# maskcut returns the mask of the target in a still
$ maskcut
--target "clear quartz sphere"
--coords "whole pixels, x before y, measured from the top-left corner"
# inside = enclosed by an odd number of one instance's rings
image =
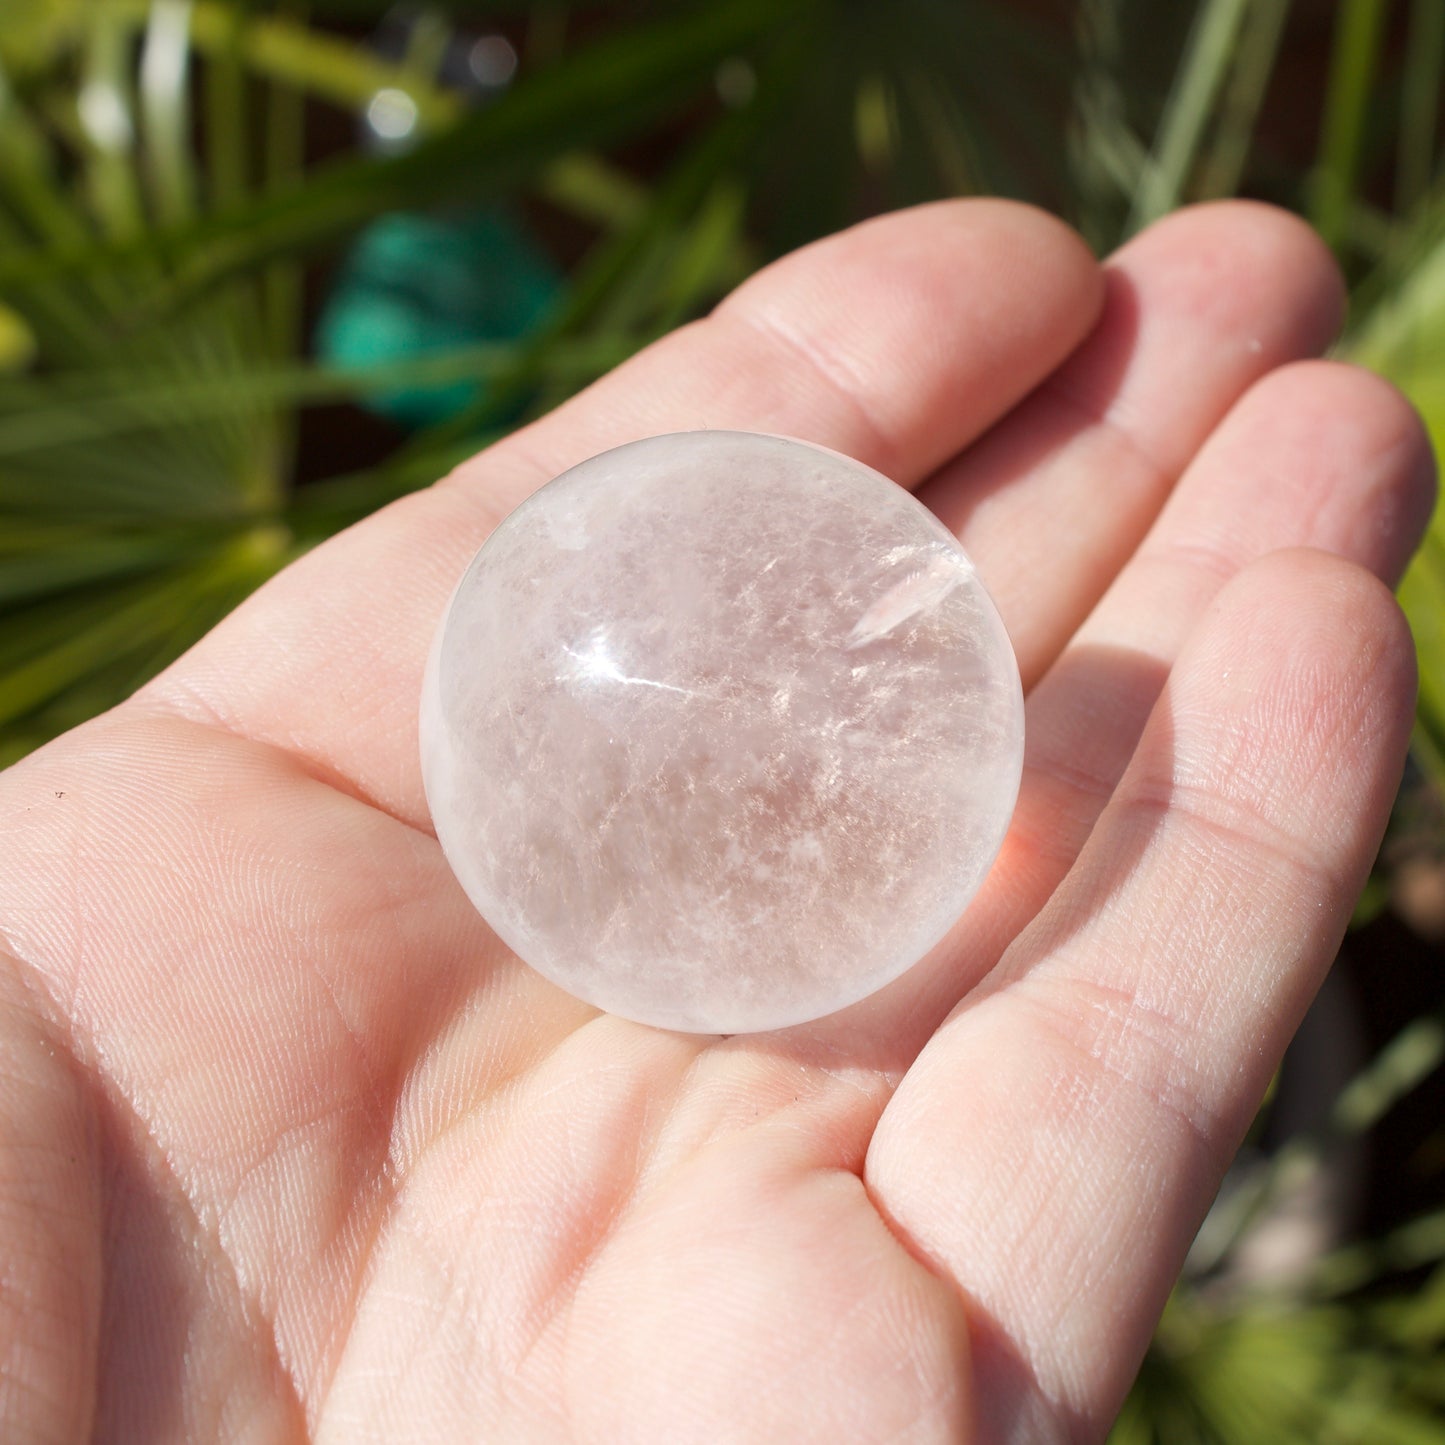
[[[838,1010],[896,979],[940,940],[973,897],[1001,846],[1018,790],[1024,711],[1016,661],[999,615],[957,539],[909,492],[857,461],[801,441],[735,431],[697,431],[647,438],[585,460],[538,491],[498,526],[460,580],[434,642],[421,705],[424,782],[438,839],[463,888],[498,936],[535,969],[578,997],[631,1020],[698,1033],[749,1032],[795,1024]]]

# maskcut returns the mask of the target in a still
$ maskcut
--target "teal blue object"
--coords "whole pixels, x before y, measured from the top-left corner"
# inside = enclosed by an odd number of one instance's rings
[[[454,213],[395,213],[372,222],[355,241],[321,313],[315,337],[317,355],[336,367],[369,367],[444,352],[480,343],[524,339],[543,325],[562,288],[560,272],[519,222],[496,208]],[[486,399],[481,381],[463,381],[371,394],[363,405],[411,428],[447,420]]]

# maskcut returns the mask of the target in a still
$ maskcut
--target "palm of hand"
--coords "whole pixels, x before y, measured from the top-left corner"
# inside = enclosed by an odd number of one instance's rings
[[[1429,457],[1411,413],[1381,382],[1307,357],[1328,340],[1339,304],[1329,263],[1297,224],[1254,207],[1217,207],[1165,222],[1100,271],[1057,224],[1017,207],[970,201],[876,222],[779,264],[722,308],[432,490],[393,507],[292,567],[134,702],[61,740],[0,779],[8,850],[0,867],[0,1031],[8,1065],[0,1100],[0,1235],[6,1252],[0,1411],[12,1439],[748,1440],[1098,1438],[1116,1410],[1200,1213],[1335,945],[1384,820],[1409,724],[1409,642],[1383,587],[1413,547],[1430,499]],[[462,899],[426,829],[412,730],[424,648],[453,578],[499,514],[564,465],[633,436],[702,424],[795,433],[850,452],[914,487],[964,538],[1001,605],[1029,688],[1029,768],[1005,855],[964,923],[914,974],[840,1017],[775,1035],[717,1040],[678,1037],[594,1014],[508,957]]]

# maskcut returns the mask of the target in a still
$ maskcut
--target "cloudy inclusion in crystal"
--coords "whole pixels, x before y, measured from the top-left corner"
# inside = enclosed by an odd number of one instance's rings
[[[489,925],[532,967],[577,996],[629,1019],[691,1032],[746,1032],[796,1024],[840,1009],[898,977],[940,940],[974,895],[1000,847],[1016,796],[1022,762],[1023,710],[1017,666],[1000,618],[959,543],[915,497],[863,464],[806,443],[743,432],[700,431],[650,438],[590,458],[542,488],[501,524],[465,572],[439,628],[423,690],[421,736],[424,781],[437,835],[456,876]]]

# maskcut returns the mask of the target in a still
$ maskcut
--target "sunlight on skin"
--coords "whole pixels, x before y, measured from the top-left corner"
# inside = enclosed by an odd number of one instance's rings
[[[539,423],[312,553],[272,582],[136,700],[58,741],[0,778],[0,940],[14,961],[0,974],[0,1226],[8,1269],[0,1306],[0,1432],[6,1439],[215,1440],[1098,1440],[1119,1404],[1198,1217],[1333,950],[1385,819],[1411,721],[1412,649],[1387,592],[1424,525],[1434,478],[1419,423],[1383,382],[1310,357],[1338,325],[1340,285],[1321,246],[1288,216],[1239,203],[1180,213],[1099,268],[1057,221],[1010,203],[966,200],[877,220],[787,258],[749,282],[712,317],[666,339]],[[806,1028],[741,1040],[685,1038],[597,1015],[511,960],[462,899],[427,830],[414,742],[425,646],[457,574],[499,516],[566,464],[638,436],[703,424],[790,433],[848,452],[915,488],[960,535],[1009,623],[1030,692],[1025,786],[1004,855],[967,918],[924,964],[873,1000]]]

